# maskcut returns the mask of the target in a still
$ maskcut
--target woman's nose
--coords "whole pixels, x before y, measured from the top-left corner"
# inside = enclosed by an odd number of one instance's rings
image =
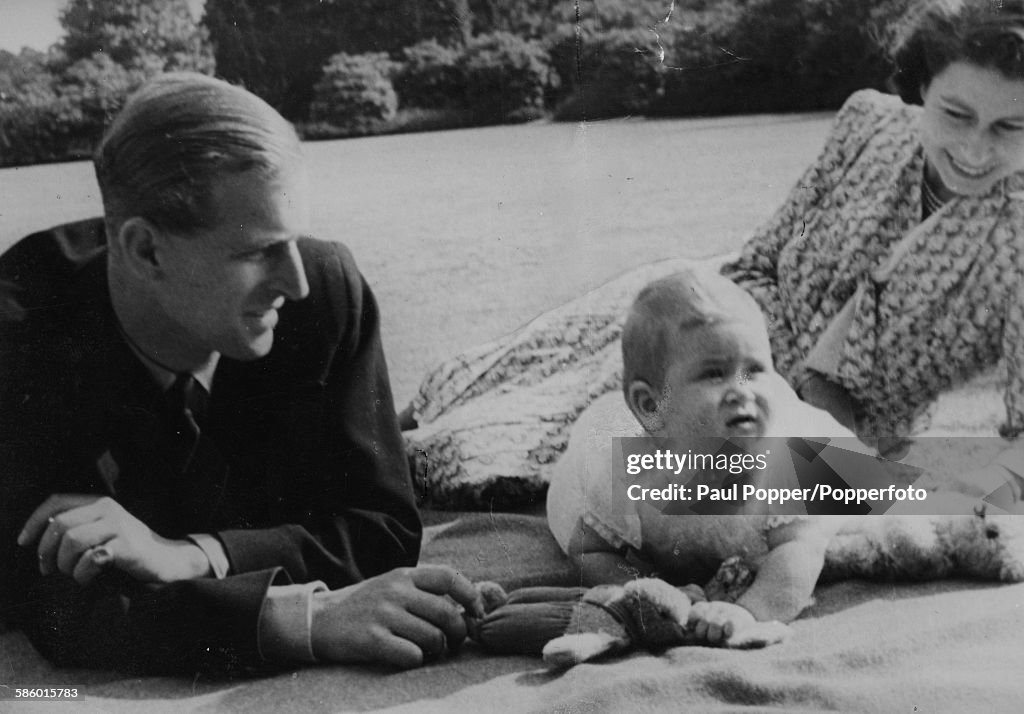
[[[994,149],[992,143],[982,130],[972,131],[962,138],[960,145],[960,153],[964,162],[972,165],[972,167],[981,167],[989,160]]]

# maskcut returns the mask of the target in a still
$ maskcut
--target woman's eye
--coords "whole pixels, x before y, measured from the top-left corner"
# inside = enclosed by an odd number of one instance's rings
[[[1015,134],[1024,131],[1024,124],[1013,122],[998,122],[996,125],[997,130],[1002,133],[1009,134]]]
[[[723,379],[725,376],[725,370],[720,368],[706,368],[701,375],[701,379],[714,381]]]
[[[970,115],[962,111],[950,108],[945,108],[944,111],[945,115],[951,119],[958,122],[966,122],[970,117]]]

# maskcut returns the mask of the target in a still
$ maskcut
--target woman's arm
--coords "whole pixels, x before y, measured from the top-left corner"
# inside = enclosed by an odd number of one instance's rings
[[[733,262],[723,266],[722,273],[751,293],[759,303],[768,323],[777,370],[791,380],[800,358],[778,270],[780,254],[791,241],[803,235],[808,222],[808,216],[839,187],[849,166],[857,157],[857,147],[865,140],[871,116],[876,113],[872,92],[858,92],[849,99],[837,115],[826,143],[816,160],[803,174],[793,187],[784,203],[767,222],[760,226],[742,248],[739,257]]]

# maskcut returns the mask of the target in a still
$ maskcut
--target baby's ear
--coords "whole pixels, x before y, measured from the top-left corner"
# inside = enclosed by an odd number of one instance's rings
[[[649,434],[658,434],[663,428],[663,421],[659,408],[659,394],[646,380],[636,379],[629,384],[626,390],[626,401],[631,412]]]

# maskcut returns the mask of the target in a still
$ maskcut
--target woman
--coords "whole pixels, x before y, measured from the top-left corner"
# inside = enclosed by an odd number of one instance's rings
[[[1024,1],[932,0],[912,18],[894,53],[899,98],[870,91],[856,93],[842,108],[820,158],[802,177],[782,207],[723,271],[756,296],[768,319],[776,365],[805,400],[826,409],[886,454],[896,451],[940,393],[1005,358],[1008,367],[1005,435],[1024,431],[1024,332],[1024,166]],[[504,387],[505,403],[516,384],[551,397],[540,384],[569,381],[549,353],[566,350],[562,359],[589,362],[615,345],[592,341],[602,330],[573,321],[587,303],[552,313],[517,335],[443,366],[427,379],[412,406],[420,419],[445,421],[446,446],[484,454],[489,446],[477,436],[484,401]],[[1019,500],[1019,481],[1010,474],[1024,473],[1024,452],[1009,451],[983,472],[966,477],[962,489],[987,493],[1007,480]],[[541,416],[518,410],[494,448],[535,426],[550,410]],[[558,448],[564,428],[526,434],[523,446]],[[614,387],[605,372],[580,377],[592,392]],[[570,422],[586,400],[585,390],[562,404]],[[557,341],[556,329],[568,330],[572,339]],[[582,343],[583,357],[573,347],[574,340]]]
[[[879,438],[882,450],[914,431],[941,392],[1005,358],[1008,368],[1005,393],[1007,418],[1000,432],[1015,437],[1024,427],[1024,376],[1018,367],[1024,354],[1021,278],[1024,274],[1024,35],[1024,2],[932,2],[917,18],[896,49],[894,82],[903,100],[873,92],[858,92],[844,105],[819,160],[805,174],[780,210],[745,246],[740,257],[723,271],[755,296],[770,322],[776,364],[806,401],[826,409],[868,441]],[[981,489],[980,473],[963,478],[968,491]],[[997,461],[1018,473],[1014,452]],[[1019,481],[1011,478],[1015,497],[1020,497]]]

